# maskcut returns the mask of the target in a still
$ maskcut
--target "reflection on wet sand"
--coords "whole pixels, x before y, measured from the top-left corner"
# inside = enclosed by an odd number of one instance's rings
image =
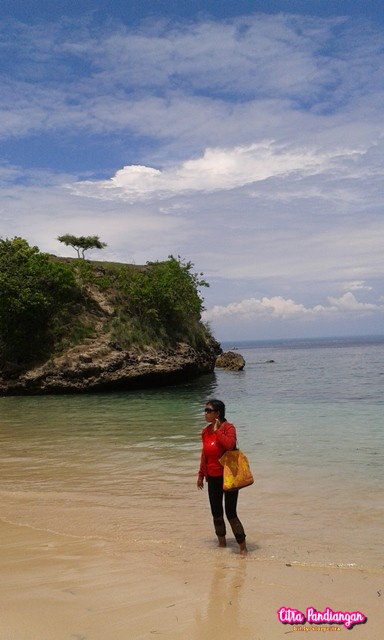
[[[208,594],[206,599],[195,612],[196,631],[194,636],[195,640],[210,640],[214,638],[242,638],[242,640],[254,640],[254,631],[247,623],[247,612],[243,610],[244,601],[243,596],[244,586],[248,563],[246,558],[238,557],[233,565],[226,564],[223,558],[218,561],[213,570]]]

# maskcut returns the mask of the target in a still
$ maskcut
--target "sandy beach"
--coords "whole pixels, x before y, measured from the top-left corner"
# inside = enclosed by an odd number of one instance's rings
[[[1,485],[0,494],[0,640],[147,640],[158,637],[167,640],[276,640],[315,634],[359,640],[382,640],[384,622],[384,564],[382,560],[382,407],[353,404],[315,406],[304,398],[303,405],[271,400],[255,420],[240,427],[242,448],[250,455],[256,483],[240,493],[238,513],[246,529],[249,555],[243,559],[228,527],[228,548],[217,548],[206,489],[197,491],[196,478],[200,454],[201,423],[194,415],[209,392],[198,387],[194,395],[190,389],[137,395],[3,399],[0,440]],[[362,613],[368,620],[349,629],[342,624],[310,624],[306,612],[311,607],[318,612]],[[283,624],[277,614],[282,607],[305,614],[305,623]],[[218,397],[229,397],[231,405],[238,390],[225,375],[218,382]],[[250,391],[242,390],[241,411],[253,410],[255,376],[249,378]],[[301,369],[297,382],[300,393],[303,376]]]
[[[135,640],[158,637],[170,640],[217,640],[241,638],[245,640],[270,640],[315,633],[364,640],[379,640],[383,637],[384,613],[384,573],[348,568],[313,568],[258,560],[257,550],[251,543],[248,558],[240,558],[236,544],[231,542],[226,549],[215,548],[215,541],[204,540],[200,553],[194,548],[189,552],[187,543],[173,549],[143,545],[133,549],[128,545],[105,540],[62,535],[1,521],[1,608],[0,637],[5,640]],[[367,622],[349,630],[342,625],[299,625],[281,624],[276,613],[283,606],[303,612],[312,605],[319,612],[329,607],[334,611],[352,612],[358,610],[367,617]]]

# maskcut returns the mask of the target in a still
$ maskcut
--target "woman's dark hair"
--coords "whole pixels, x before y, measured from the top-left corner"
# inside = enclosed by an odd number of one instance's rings
[[[221,400],[215,399],[211,399],[207,401],[206,405],[208,405],[212,407],[212,408],[215,412],[219,412],[219,417],[220,421],[225,421],[225,405]]]

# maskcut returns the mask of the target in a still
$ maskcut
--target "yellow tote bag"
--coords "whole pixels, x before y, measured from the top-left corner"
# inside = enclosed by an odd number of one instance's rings
[[[223,477],[223,487],[224,491],[231,491],[240,489],[252,485],[254,480],[247,457],[241,450],[236,449],[228,451],[220,458],[220,462],[223,466],[224,470]]]

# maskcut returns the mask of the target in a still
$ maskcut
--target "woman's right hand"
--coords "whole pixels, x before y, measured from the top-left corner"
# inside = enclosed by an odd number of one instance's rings
[[[202,490],[204,485],[204,479],[203,477],[199,475],[197,479],[197,480],[196,484],[198,489]]]

